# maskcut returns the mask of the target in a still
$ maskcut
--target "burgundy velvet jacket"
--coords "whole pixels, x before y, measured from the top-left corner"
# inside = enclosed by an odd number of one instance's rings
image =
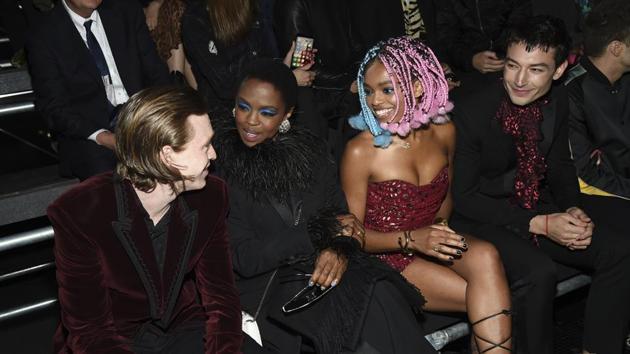
[[[146,222],[148,216],[129,182],[121,180],[110,172],[88,179],[63,195],[47,209],[55,232],[55,256],[62,322],[55,338],[55,352],[90,353],[131,353],[131,341],[142,325],[152,323],[167,333],[195,322],[205,322],[205,353],[239,353],[242,339],[239,297],[234,284],[226,227],[228,201],[225,183],[216,177],[208,176],[205,189],[183,193],[173,201],[163,271],[161,275],[154,253]]]

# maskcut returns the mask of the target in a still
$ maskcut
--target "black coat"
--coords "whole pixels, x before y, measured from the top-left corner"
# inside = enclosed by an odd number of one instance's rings
[[[247,36],[240,42],[226,45],[218,41],[211,26],[207,9],[207,1],[199,0],[189,1],[182,18],[182,42],[186,52],[186,56],[190,64],[198,85],[198,90],[206,99],[210,107],[210,112],[230,110],[233,106],[237,87],[243,68],[249,63],[257,58],[278,57],[276,46],[271,23],[272,0],[258,0],[257,18]]]
[[[541,128],[543,139],[538,145],[548,167],[540,187],[541,197],[536,208],[528,210],[512,203],[515,173],[517,161],[515,144],[512,137],[504,133],[496,115],[500,102],[506,97],[505,89],[498,83],[459,102],[453,113],[453,118],[457,131],[457,140],[454,161],[454,172],[452,190],[455,205],[454,218],[462,218],[482,223],[503,226],[522,236],[527,236],[530,219],[541,212],[545,213],[563,211],[570,207],[578,205],[578,188],[575,169],[571,160],[568,145],[568,105],[566,93],[563,87],[552,88],[549,102],[542,107],[543,117]]]
[[[335,169],[332,163],[322,163],[319,167],[315,178],[310,190],[298,193],[294,196],[302,203],[301,216],[283,203],[272,200],[253,201],[249,192],[238,185],[229,182],[230,210],[228,222],[233,253],[233,266],[237,276],[237,282],[243,301],[243,307],[254,312],[266,284],[267,274],[280,266],[286,265],[300,258],[311,255],[315,250],[308,232],[308,220],[317,215],[324,206],[334,205],[340,210],[346,209],[343,193],[337,183]]]
[[[323,143],[306,131],[294,128],[289,133],[278,136],[275,142],[266,142],[252,148],[245,147],[234,131],[223,132],[218,122],[216,146],[219,153],[217,164],[218,173],[227,180],[230,199],[230,213],[228,219],[233,265],[243,310],[252,315],[258,314],[257,320],[265,346],[283,353],[298,352],[303,338],[309,338],[318,353],[338,352],[342,347],[353,350],[359,345],[366,316],[378,280],[389,280],[394,287],[390,289],[401,294],[407,300],[392,306],[392,311],[418,309],[423,298],[397,272],[358,250],[358,242],[348,237],[335,237],[340,230],[336,215],[347,213],[345,198],[337,179],[336,167],[327,157]],[[280,308],[308,283],[308,277],[296,278],[296,273],[312,273],[316,252],[330,247],[349,258],[348,268],[339,284],[321,299],[304,310],[285,315]]]
[[[109,129],[110,117],[107,98],[102,80],[93,59],[64,6],[60,3],[39,26],[29,34],[26,46],[32,83],[35,92],[36,106],[46,119],[52,132],[56,134],[59,144],[59,154],[62,174],[77,173],[73,170],[84,161],[100,157],[106,149],[89,140],[88,137],[99,129]],[[137,2],[125,0],[105,0],[98,9],[116,65],[124,86],[129,96],[146,87],[170,82],[166,65],[159,57],[147,28],[144,15]]]
[[[508,28],[511,24],[531,16],[532,12],[531,0],[442,0],[437,7],[436,22],[438,51],[443,55],[440,59],[444,60],[456,69],[467,71],[473,70],[472,63],[473,54],[487,50],[496,51],[500,57],[505,54],[505,43]]]

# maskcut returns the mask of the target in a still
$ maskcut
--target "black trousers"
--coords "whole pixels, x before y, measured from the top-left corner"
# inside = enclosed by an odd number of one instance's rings
[[[78,178],[81,181],[85,180],[90,177],[101,173],[114,170],[117,162],[115,154],[107,148],[101,147],[101,151],[93,156],[92,158],[81,161],[71,161],[71,175]]]
[[[531,241],[500,226],[476,223],[455,214],[451,220],[451,224],[457,231],[470,234],[493,243],[500,253],[512,292],[513,309],[515,313],[513,321],[513,334],[516,353],[553,353],[553,303],[557,278],[556,262],[586,271],[592,275],[592,282],[585,308],[584,323],[583,348],[591,352],[613,354],[622,352],[623,340],[627,334],[630,304],[630,235],[622,233],[598,219],[598,215],[585,206],[584,208],[596,225],[591,244],[586,250],[572,251],[543,237],[539,237],[540,247],[535,246]]]
[[[626,221],[629,216],[630,218],[630,200],[613,197],[597,196],[582,194],[580,196],[580,202],[586,213],[600,224],[604,224],[615,231],[630,238],[630,229]]]

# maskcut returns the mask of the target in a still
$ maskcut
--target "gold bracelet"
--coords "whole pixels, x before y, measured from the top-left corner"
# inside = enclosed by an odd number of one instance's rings
[[[405,255],[410,257],[414,255],[414,251],[408,248],[409,244],[410,241],[414,241],[411,237],[411,231],[405,230],[407,231],[403,231],[404,239],[404,245],[400,235],[398,238],[398,243],[400,247],[400,251]]]

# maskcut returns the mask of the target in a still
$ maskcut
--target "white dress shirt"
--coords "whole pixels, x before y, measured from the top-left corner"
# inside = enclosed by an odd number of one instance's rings
[[[106,32],[99,15],[98,10],[93,11],[89,18],[84,18],[70,9],[66,3],[66,0],[62,0],[63,5],[70,16],[77,30],[87,47],[86,29],[84,23],[90,20],[93,21],[91,29],[100,46],[106,61],[110,75],[111,85],[106,85],[105,89],[108,101],[114,106],[125,103],[129,98],[123,84],[107,39]],[[96,142],[96,136],[103,131],[108,131],[105,129],[99,129],[87,138]]]

